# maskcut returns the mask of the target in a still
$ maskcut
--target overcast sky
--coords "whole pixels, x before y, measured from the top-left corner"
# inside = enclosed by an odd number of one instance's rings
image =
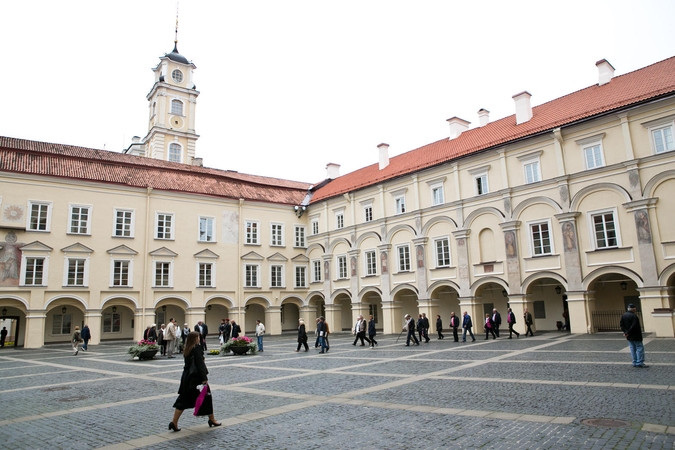
[[[606,1],[366,1],[207,1],[181,0],[179,6],[178,50],[197,66],[194,78],[198,91],[196,130],[200,136],[196,149],[205,166],[308,182],[323,180],[327,162],[341,164],[341,175],[378,161],[377,144],[388,143],[393,156],[449,136],[447,118],[457,116],[478,125],[477,110],[487,108],[492,121],[515,113],[513,95],[527,89],[534,106],[597,83],[596,61],[606,58],[620,75],[675,55],[675,0]],[[0,41],[2,49],[0,135],[118,151],[128,147],[132,136],[147,134],[148,103],[145,97],[154,82],[152,69],[173,46],[176,3],[168,1],[59,1],[1,0],[0,5]]]

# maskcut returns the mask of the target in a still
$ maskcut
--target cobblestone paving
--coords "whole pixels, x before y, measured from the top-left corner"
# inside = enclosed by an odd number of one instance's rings
[[[207,356],[216,416],[224,425],[214,429],[187,410],[180,419],[181,433],[167,432],[183,364],[181,357],[170,360],[159,356],[149,361],[131,361],[126,353],[129,343],[101,344],[74,357],[66,344],[36,350],[0,349],[0,397],[5,408],[0,409],[0,447],[15,449],[167,448],[176,449],[295,449],[392,449],[489,448],[526,449],[675,449],[675,339],[645,338],[647,369],[632,369],[626,342],[619,334],[575,335],[557,333],[539,333],[533,338],[508,340],[508,335],[493,340],[462,344],[445,339],[407,348],[394,336],[378,336],[378,348],[352,347],[353,337],[347,333],[332,336],[330,352],[321,356],[317,350],[295,353],[295,336],[265,337],[265,352],[252,356]],[[597,427],[586,424],[583,419],[613,419],[627,421],[623,426]],[[208,348],[218,348],[214,339]]]

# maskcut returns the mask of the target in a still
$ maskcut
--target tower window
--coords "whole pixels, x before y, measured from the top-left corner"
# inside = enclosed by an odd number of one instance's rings
[[[171,114],[179,115],[183,116],[183,103],[179,100],[175,100],[175,99],[171,101]]]
[[[172,143],[169,146],[169,156],[168,160],[172,162],[178,162],[178,163],[182,162],[182,152],[180,144]]]
[[[173,81],[177,83],[181,83],[183,80],[183,73],[178,69],[174,69],[171,74]]]

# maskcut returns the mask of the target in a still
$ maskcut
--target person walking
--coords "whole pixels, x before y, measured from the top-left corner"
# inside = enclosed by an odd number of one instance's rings
[[[296,352],[299,352],[302,345],[303,346],[304,344],[305,350],[306,353],[309,349],[307,342],[308,338],[307,336],[305,324],[303,319],[299,319],[298,334],[298,341],[297,339],[298,344],[297,347]]]
[[[475,342],[476,340],[472,332],[472,321],[470,316],[466,310],[463,314],[463,321],[462,328],[463,326],[462,342],[466,342],[466,334],[469,333],[472,339],[472,342]]]
[[[623,314],[620,320],[620,327],[628,342],[629,347],[632,359],[632,366],[638,368],[646,368],[650,366],[644,364],[645,357],[642,332],[639,318],[636,313],[636,307],[633,303],[627,305],[627,312]]]
[[[225,338],[224,340],[224,333],[226,325],[226,319],[223,318],[222,320],[221,318],[221,322],[218,329],[220,346],[221,345],[222,346],[226,340]]]
[[[184,351],[184,359],[185,363],[178,392],[179,395],[173,406],[175,408],[172,421],[168,424],[168,429],[177,432],[181,430],[178,426],[178,422],[184,410],[194,408],[201,391],[197,387],[201,385],[203,389],[208,389],[208,370],[206,367],[204,359],[204,352],[200,344],[201,336],[199,332],[193,331],[188,334]],[[214,417],[212,395],[208,392],[196,415],[199,416],[208,416],[208,423],[209,427],[217,427],[221,425]]]
[[[323,316],[321,316],[318,323],[317,328],[319,336],[320,343],[321,349],[320,353],[324,353],[328,351],[326,341],[326,325],[325,320]]]
[[[436,324],[436,329],[438,334],[438,338],[439,340],[444,338],[444,336],[442,333],[442,320],[440,315],[437,315]]]
[[[0,332],[0,347],[4,347],[5,345],[6,338],[8,334],[6,327],[3,327],[1,331]]]
[[[74,352],[73,356],[77,356],[79,351],[78,346],[79,343],[83,341],[81,337],[81,333],[79,327],[80,326],[75,326],[75,330],[72,336],[72,347]]]
[[[364,340],[371,344],[370,340],[365,336],[367,326],[365,320],[362,315],[357,316],[353,331],[355,335],[355,339],[353,345],[355,346],[358,340],[361,339],[361,346],[365,346]]]
[[[256,320],[256,325],[255,334],[257,338],[258,351],[263,353],[263,337],[265,332],[265,328],[264,324],[262,324],[260,320]]]
[[[320,320],[318,317],[316,320],[315,337],[316,335],[315,348],[318,348],[320,343],[319,328],[319,324]]]
[[[368,333],[370,345],[371,348],[374,348],[374,346],[378,345],[377,341],[375,340],[376,332],[376,324],[373,315],[369,315],[368,329]]]
[[[173,322],[174,324],[174,353],[180,353],[180,348],[182,332],[180,328],[177,324],[175,318]]]
[[[485,322],[484,326],[486,334],[486,336],[485,340],[489,340],[489,334],[491,333],[493,337],[493,341],[496,337],[494,329],[495,325],[492,318],[490,314],[486,314],[485,317]]]
[[[422,313],[422,323],[423,331],[422,335],[425,339],[426,343],[429,343],[430,339],[428,335],[429,330],[430,328],[430,324],[429,320],[426,315],[426,313]]]
[[[453,337],[455,342],[459,342],[458,333],[458,329],[460,322],[459,318],[455,315],[455,312],[451,312],[450,323],[450,325],[453,331]]]
[[[493,309],[492,317],[493,329],[496,336],[497,337],[499,337],[499,328],[501,325],[502,321],[501,316],[497,309]]]
[[[324,339],[326,347],[326,352],[330,349],[330,345],[328,336],[329,336],[330,332],[331,334],[328,323],[324,318],[323,324],[324,326]]]
[[[200,343],[204,351],[208,351],[207,350],[206,338],[208,334],[208,327],[205,322],[204,322],[200,320],[197,324],[194,329],[194,331],[198,331],[200,334]]]
[[[533,319],[532,315],[528,310],[526,307],[524,310],[524,320],[526,327],[526,331],[525,336],[527,337],[529,332],[529,334],[533,337],[534,336],[531,327],[533,323]]]
[[[88,343],[91,338],[91,333],[89,328],[87,324],[85,324],[82,329],[81,338],[83,339],[84,343],[81,348],[84,352],[88,350]]]
[[[164,339],[166,350],[167,355],[167,359],[174,358],[173,353],[175,345],[174,346],[175,336],[175,327],[174,318],[170,318],[169,323],[166,327],[164,331]]]
[[[513,328],[513,326],[516,322],[516,318],[514,313],[513,313],[511,308],[508,308],[507,317],[507,321],[509,329],[509,339],[512,339],[512,333],[516,334],[517,338],[519,338],[520,334],[516,331]]]
[[[191,331],[189,327],[188,323],[184,323],[184,327],[181,332],[182,348],[181,346],[183,353],[185,346],[186,340],[188,336]]]
[[[415,321],[409,314],[405,314],[405,320],[406,322],[404,326],[403,331],[407,331],[406,346],[410,346],[411,337],[415,345],[419,345],[419,341],[415,335]]]
[[[422,314],[418,314],[418,318],[416,324],[416,330],[419,337],[419,341],[420,343],[423,339],[423,319]]]
[[[234,339],[238,337],[241,332],[241,328],[233,319],[231,322],[232,329],[232,333],[231,338]]]

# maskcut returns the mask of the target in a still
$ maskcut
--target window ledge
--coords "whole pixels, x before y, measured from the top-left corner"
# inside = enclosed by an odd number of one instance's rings
[[[134,287],[130,286],[109,286],[109,289],[131,289]]]
[[[443,270],[457,268],[454,266],[448,265],[446,266],[438,266],[430,269],[428,269],[432,271],[437,270]]]
[[[589,250],[584,253],[589,254],[599,252],[608,252],[622,250],[629,250],[633,248],[631,247],[620,247],[616,246],[618,247],[601,248],[599,249]]]

